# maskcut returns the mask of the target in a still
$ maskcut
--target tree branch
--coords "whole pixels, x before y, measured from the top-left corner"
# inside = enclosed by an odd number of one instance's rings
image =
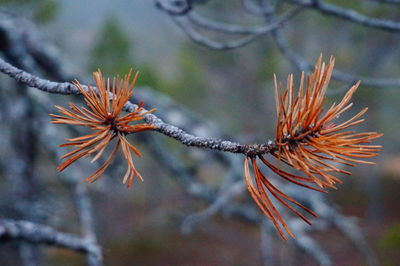
[[[157,127],[155,131],[159,132],[167,136],[175,139],[179,141],[184,145],[211,149],[226,152],[246,154],[249,155],[254,154],[263,154],[268,153],[276,149],[276,148],[272,141],[262,144],[251,144],[247,145],[225,140],[203,137],[194,136],[175,126],[166,123],[152,113],[144,115],[144,121]],[[19,82],[31,87],[33,87],[45,92],[66,95],[71,94],[76,95],[80,94],[79,90],[71,83],[67,82],[60,83],[43,79],[17,68],[6,62],[2,59],[0,59],[0,71]],[[138,106],[129,101],[124,105],[124,110],[128,112],[134,112]],[[87,86],[82,87],[87,90]]]
[[[314,9],[324,14],[333,16],[355,23],[365,26],[379,29],[391,32],[400,32],[400,22],[395,21],[387,19],[383,19],[371,17],[366,16],[354,10],[345,8],[331,4],[325,3],[323,1],[317,0],[306,1],[300,0],[290,0],[290,2],[310,8]]]
[[[274,22],[271,22],[270,24],[254,28],[246,28],[242,26],[210,21],[196,14],[185,17],[171,16],[173,20],[194,42],[207,47],[218,50],[226,50],[238,48],[247,45],[259,37],[283,26],[283,25],[297,14],[298,14],[302,7],[296,7],[289,11]],[[192,26],[189,25],[188,21],[191,21],[200,26],[207,29],[228,33],[242,34],[248,33],[250,34],[240,39],[224,42],[215,41],[194,30]]]
[[[265,25],[255,26],[245,26],[232,24],[221,22],[214,21],[201,15],[194,11],[192,11],[187,15],[188,19],[197,25],[209,30],[219,31],[220,32],[234,34],[245,34],[260,35],[265,34],[273,30],[281,27],[301,11],[302,7],[300,6],[292,9],[280,17],[278,17],[270,23]]]
[[[38,224],[27,221],[19,221],[8,219],[2,219],[0,222],[0,242],[4,242],[14,240],[25,241],[30,243],[41,244],[52,246],[55,246],[68,249],[79,252],[89,253],[93,252],[93,249],[98,247],[80,237],[72,235],[73,234],[62,233],[48,226]]]
[[[307,71],[312,69],[313,65],[310,63],[293,49],[289,45],[280,32],[282,26],[286,23],[302,10],[302,7],[313,8],[321,12],[354,22],[367,26],[383,29],[390,31],[400,31],[400,22],[397,22],[385,19],[370,18],[350,9],[346,9],[316,0],[315,1],[287,0],[297,6],[279,18],[275,18],[275,11],[272,7],[262,8],[250,1],[243,1],[246,10],[251,9],[249,12],[259,15],[268,15],[275,20],[263,26],[244,26],[218,22],[202,16],[192,9],[183,16],[179,16],[170,15],[174,22],[187,34],[190,39],[199,44],[206,47],[217,50],[226,50],[240,48],[250,43],[260,36],[268,33],[272,33],[282,55],[286,58],[302,71]],[[335,69],[331,78],[345,83],[352,84],[360,80],[366,85],[376,87],[387,88],[400,87],[400,79],[396,78],[372,78],[360,76]],[[202,28],[228,34],[248,34],[242,38],[230,41],[216,41],[197,31],[188,23],[191,22]],[[330,94],[340,93],[343,90],[338,90]]]
[[[339,81],[348,83],[353,84],[361,79],[363,85],[385,88],[392,87],[400,87],[400,79],[392,78],[371,78],[359,76],[335,69],[332,74],[332,78]],[[286,59],[294,64],[299,70],[303,71],[307,71],[311,70],[313,66],[302,56],[289,46],[287,41],[282,34],[280,30],[276,30],[273,34],[274,40],[282,54]],[[333,92],[334,93],[341,92],[341,90]]]

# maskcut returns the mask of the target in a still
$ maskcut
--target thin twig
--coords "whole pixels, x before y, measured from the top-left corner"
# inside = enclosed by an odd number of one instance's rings
[[[295,3],[295,4],[314,9],[324,14],[334,16],[339,18],[345,20],[365,26],[383,30],[391,32],[400,32],[400,22],[387,19],[383,19],[371,17],[366,16],[352,9],[345,8],[335,5],[326,3],[322,1],[318,0],[307,1],[301,0],[289,0],[289,2]]]
[[[394,78],[371,78],[359,76],[352,74],[347,73],[343,71],[338,70],[334,70],[332,74],[332,78],[339,81],[348,83],[349,84],[353,84],[360,80],[361,80],[363,85],[375,87],[385,88],[394,87],[400,87],[400,79]],[[290,47],[287,41],[284,37],[281,31],[278,29],[272,34],[276,44],[283,55],[289,61],[293,63],[299,70],[303,71],[307,71],[311,70],[313,66],[303,57]],[[329,92],[330,94],[343,92],[339,90],[337,91]],[[348,89],[346,86],[343,90]]]
[[[246,189],[244,180],[240,180],[231,185],[230,187],[220,193],[212,204],[211,204],[205,209],[201,211],[186,217],[181,226],[181,231],[186,234],[191,232],[193,227],[195,224],[205,220],[212,216],[221,210],[225,206],[230,203],[231,200],[238,195],[243,193]]]
[[[303,8],[297,7],[289,11],[284,15],[275,21],[270,24],[260,27],[254,29],[250,29],[244,30],[242,27],[241,29],[234,25],[229,26],[225,24],[214,22],[206,22],[206,20],[199,20],[198,16],[190,17],[189,18],[185,17],[171,16],[173,20],[193,41],[197,43],[213,49],[220,50],[224,50],[235,49],[246,45],[252,42],[257,38],[274,30],[281,27],[288,21],[297,14]],[[242,38],[232,41],[222,42],[216,41],[209,38],[198,32],[188,23],[189,19],[194,20],[192,21],[201,26],[209,29],[221,31],[229,33],[237,32],[238,33],[245,31],[249,31],[252,33]]]
[[[273,30],[281,27],[301,11],[302,7],[296,7],[289,11],[285,14],[281,16],[276,18],[276,20],[270,23],[265,25],[255,26],[245,26],[232,24],[221,22],[214,21],[210,19],[205,17],[194,11],[187,14],[188,19],[197,25],[207,29],[226,33],[235,34],[247,34],[260,35],[265,34]]]
[[[282,16],[274,22],[270,22],[263,26],[255,26],[251,27],[231,24],[215,21],[200,15],[192,9],[190,12],[185,13],[186,16],[171,16],[175,23],[195,42],[206,47],[217,50],[226,50],[240,48],[252,42],[258,37],[271,32],[280,51],[286,58],[302,71],[310,71],[314,66],[289,46],[287,42],[279,31],[283,25],[292,19],[300,11],[302,7],[313,8],[321,12],[364,25],[391,31],[400,31],[400,22],[384,19],[370,18],[350,9],[346,9],[319,1],[311,1],[287,0],[297,6]],[[400,79],[396,78],[372,78],[360,76],[335,69],[332,76],[333,79],[349,84],[362,80],[363,85],[382,88],[396,88],[400,87]],[[188,23],[191,22],[202,28],[223,33],[236,34],[249,34],[241,38],[230,41],[218,41],[211,39],[202,33],[197,31]],[[256,4],[251,1],[245,1],[247,9],[251,5],[251,12],[258,15],[265,14],[275,17],[275,13],[273,8],[262,9],[258,7],[258,12]],[[344,86],[344,89],[330,92],[330,95],[340,93],[349,88]]]

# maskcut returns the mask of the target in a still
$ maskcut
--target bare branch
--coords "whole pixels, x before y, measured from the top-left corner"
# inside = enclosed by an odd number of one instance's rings
[[[78,252],[89,253],[93,252],[93,250],[99,248],[91,243],[80,237],[65,233],[59,232],[51,227],[34,223],[27,221],[19,221],[7,219],[2,219],[0,222],[0,242],[4,242],[14,240],[24,241],[29,243],[40,244],[65,248]]]
[[[246,205],[241,205],[235,204],[222,197],[223,193],[217,194],[205,184],[196,183],[185,169],[183,165],[179,164],[179,158],[175,159],[167,159],[166,154],[170,152],[163,148],[157,147],[157,150],[162,153],[160,157],[160,161],[164,160],[172,173],[178,173],[182,171],[183,175],[178,177],[178,179],[182,178],[184,186],[187,186],[186,191],[193,189],[189,194],[203,199],[208,202],[212,202],[209,208],[202,212],[212,214],[222,211],[239,216],[253,223],[260,223],[261,219],[258,211],[253,208]],[[321,200],[321,197],[309,197],[309,194],[305,195],[298,188],[289,185],[287,188],[293,187],[293,198],[305,197],[301,200],[308,205],[313,205],[312,209],[318,209],[317,213],[321,215],[323,219],[332,219],[336,223],[338,227],[342,228],[342,233],[353,240],[355,245],[357,245],[357,240],[361,242],[360,248],[365,248],[361,232],[355,223],[349,219],[344,219],[340,214],[334,218],[329,218],[329,214],[335,209],[325,201]],[[217,140],[210,138],[202,138],[193,136],[178,128],[170,125],[164,122],[158,117],[152,115],[145,118],[149,121],[153,121],[164,128],[160,128],[158,131],[165,135],[172,137],[190,146],[194,146],[212,148],[212,145],[216,145],[216,147],[222,147],[221,140]],[[77,189],[75,193],[80,212],[84,234],[87,236],[83,238],[74,237],[86,245],[87,250],[81,250],[95,257],[98,256],[99,249],[93,237],[93,230],[91,218],[89,217],[90,207],[87,200],[85,191]],[[32,75],[28,76],[23,74],[30,74],[18,69],[13,70],[17,70],[10,74],[10,76],[14,75],[14,79],[22,82],[26,84],[30,82],[38,88],[51,93],[72,94],[78,94],[75,88],[69,83],[59,83],[41,79]],[[304,247],[307,252],[311,254],[321,249],[323,253],[315,255],[314,259],[321,264],[329,260],[321,247],[311,237],[307,235],[307,228],[301,227],[298,231],[298,242],[296,242],[296,247]],[[137,106],[129,102],[124,110],[131,111],[135,110]],[[0,70],[8,74],[11,68],[7,67],[3,70],[4,65],[0,59]],[[5,230],[0,221],[0,241],[3,240]],[[213,136],[224,137],[223,133],[217,133],[213,132]],[[343,226],[342,221],[344,220],[352,225]],[[230,143],[227,147],[233,147],[232,144],[240,146],[240,144],[229,142]],[[355,226],[357,230],[357,234],[351,233],[354,231],[352,226]],[[45,239],[39,243],[48,243]],[[13,239],[23,239],[21,236]],[[252,148],[245,147],[243,150],[250,149]],[[154,145],[157,145],[161,142],[155,142]],[[231,190],[228,188],[225,195]],[[224,152],[223,157],[228,156]],[[205,215],[210,218],[213,215]],[[219,148],[213,148],[220,150],[226,151]],[[233,168],[232,164],[227,166]],[[11,219],[6,221],[14,222]],[[161,119],[165,118],[160,115]],[[185,127],[178,125],[184,129]],[[196,184],[193,188],[192,184]],[[306,66],[309,65],[306,61]],[[150,142],[154,141],[151,138]],[[310,248],[315,249],[310,251]],[[222,193],[222,186],[220,191]],[[230,188],[234,191],[236,189]],[[326,263],[324,265],[330,265]],[[295,221],[290,220],[294,223]]]
[[[190,195],[195,197],[200,198],[208,202],[212,201],[215,193],[213,189],[195,180],[191,174],[187,170],[181,162],[181,159],[176,157],[178,156],[175,153],[168,150],[164,143],[158,138],[154,136],[149,135],[141,137],[147,142],[148,146],[158,163],[165,168],[171,173],[170,176],[173,179]]]
[[[246,188],[244,180],[240,180],[231,185],[230,187],[220,193],[213,203],[211,204],[205,209],[195,214],[186,217],[181,226],[181,231],[186,234],[191,232],[193,226],[197,223],[205,220],[212,216],[221,210],[225,206],[230,203],[233,198],[242,193],[246,190]]]
[[[166,147],[164,142],[158,137],[147,134],[143,137],[155,158],[166,170],[170,172],[169,176],[178,182],[185,191],[190,195],[200,199],[210,204],[214,203],[218,196],[215,190],[211,188],[207,185],[197,181],[191,170],[181,163],[182,159],[177,154]],[[198,115],[183,107],[171,98],[152,89],[148,88],[143,88],[136,91],[135,97],[157,107],[160,112],[160,116],[163,120],[172,121],[181,128],[185,129],[190,128],[195,132],[201,132],[206,135],[213,135],[222,138],[227,136],[219,128],[199,117]],[[234,216],[245,220],[252,223],[258,223],[261,219],[260,213],[251,205],[242,206],[229,201],[221,211],[228,216]],[[226,153],[211,153],[212,158],[224,165],[228,170],[227,175],[231,175],[233,180],[242,180],[241,159],[230,156]],[[220,192],[230,187],[221,186]]]
[[[376,266],[380,265],[375,253],[368,244],[360,228],[357,224],[354,218],[348,217],[341,214],[335,210],[330,213],[331,221],[353,244],[366,259],[368,265],[372,266]]]
[[[93,214],[91,204],[89,199],[87,195],[87,191],[86,186],[79,181],[75,181],[73,185],[74,198],[76,206],[78,211],[84,238],[88,243],[91,243],[92,251],[88,253],[87,260],[88,265],[93,266],[98,266],[102,265],[102,255],[101,250],[98,244],[96,235],[94,231]]]
[[[184,0],[156,0],[155,3],[156,7],[162,9],[172,15],[184,15],[190,11],[191,10],[191,6],[190,1]]]
[[[286,13],[277,19],[276,21],[266,25],[253,28],[212,21],[197,14],[190,14],[186,17],[170,16],[173,20],[194,42],[207,47],[218,50],[226,50],[238,48],[247,45],[259,37],[281,27],[298,13],[303,7],[296,7]],[[209,38],[198,32],[187,22],[191,21],[198,25],[206,29],[227,33],[242,34],[249,34],[249,35],[237,40],[222,42],[216,41]]]
[[[333,265],[328,255],[315,240],[305,233],[309,229],[308,225],[304,224],[301,219],[293,219],[288,222],[290,227],[297,236],[295,240],[293,240],[296,246],[303,250],[311,256],[313,257],[316,262],[320,265],[326,266]]]
[[[296,7],[289,11],[285,14],[279,17],[274,21],[266,25],[254,26],[247,26],[237,25],[220,22],[214,21],[201,15],[194,11],[190,12],[187,16],[193,23],[206,29],[227,33],[234,34],[247,34],[260,35],[265,34],[273,30],[281,27],[287,22],[300,12],[301,7]]]
[[[251,154],[263,154],[268,153],[275,149],[275,146],[272,141],[262,144],[252,144],[246,145],[219,139],[194,136],[177,127],[166,123],[156,116],[150,113],[144,116],[144,121],[157,127],[155,130],[167,136],[175,139],[187,146],[192,146],[234,153]],[[45,92],[51,93],[62,94],[66,95],[71,94],[77,95],[79,92],[77,88],[72,84],[68,82],[60,83],[42,79],[15,67],[1,59],[0,60],[0,71],[19,82],[31,87],[33,87]],[[134,112],[138,106],[128,101],[124,106],[124,110],[128,112]],[[87,86],[82,87],[87,90]]]
[[[333,79],[351,84],[353,84],[360,80],[361,80],[363,85],[385,88],[394,87],[400,87],[400,79],[388,78],[371,78],[359,76],[351,74],[338,70],[334,70],[332,76]],[[273,34],[274,40],[282,54],[291,62],[302,71],[309,71],[313,66],[303,57],[292,49],[287,42],[280,31],[276,30]],[[330,94],[343,92],[341,90],[333,92],[329,92]],[[344,90],[348,88],[345,86]]]
[[[368,244],[360,228],[357,224],[354,218],[347,217],[337,210],[327,198],[318,193],[314,193],[307,195],[303,193],[298,193],[297,188],[292,186],[285,186],[285,192],[289,195],[294,197],[301,202],[307,202],[307,205],[318,214],[320,223],[325,221],[339,229],[344,236],[348,238],[364,257],[369,265],[374,266],[379,265],[378,260],[374,252]],[[314,226],[314,227],[319,224],[315,224]]]
[[[400,23],[385,19],[369,18],[354,11],[318,1],[311,1],[289,0],[298,6],[285,14],[278,19],[263,26],[256,26],[250,27],[219,22],[204,17],[194,11],[188,12],[186,16],[182,17],[171,16],[175,23],[187,34],[190,39],[199,44],[215,50],[226,50],[240,48],[250,43],[260,36],[271,32],[279,49],[283,55],[285,57],[302,71],[309,71],[314,67],[306,59],[292,49],[279,31],[285,23],[298,14],[302,7],[314,8],[320,11],[341,17],[354,22],[358,22],[364,25],[394,31],[400,30]],[[331,78],[345,83],[352,84],[362,79],[364,85],[383,88],[395,88],[400,87],[400,79],[396,78],[372,78],[360,76],[335,69]],[[239,39],[225,42],[212,40],[203,34],[197,31],[190,25],[189,21],[205,29],[231,34],[249,34]],[[259,15],[263,14],[274,18],[273,7],[259,7],[257,12],[257,5],[251,1],[244,1],[248,9],[251,5],[251,12]],[[330,95],[343,92],[338,90],[334,92],[330,92]],[[347,89],[346,86],[343,90]]]
[[[187,18],[172,17],[173,21],[195,42],[199,44],[213,49],[220,50],[226,50],[238,48],[246,45],[250,43],[260,35],[250,35],[237,40],[226,42],[220,42],[212,40],[196,31],[187,23]]]
[[[264,16],[266,13],[271,14],[275,12],[274,9],[270,8],[264,10],[260,10],[259,5],[254,3],[254,1],[252,0],[242,0],[242,4],[244,9],[250,13],[254,15],[260,16]]]
[[[374,1],[382,3],[391,4],[400,4],[400,0],[374,0]]]
[[[264,218],[260,226],[260,236],[261,240],[260,247],[263,260],[263,265],[266,266],[272,266],[277,264],[276,262],[276,258],[275,251],[276,253],[275,244],[275,240],[273,234],[273,228],[270,224],[266,217]]]
[[[383,19],[371,17],[366,16],[354,10],[341,7],[331,4],[325,3],[319,0],[309,0],[305,1],[301,0],[290,0],[290,2],[301,5],[305,7],[312,8],[324,14],[333,16],[355,23],[365,26],[379,29],[391,32],[400,32],[400,22],[395,21],[387,19]]]

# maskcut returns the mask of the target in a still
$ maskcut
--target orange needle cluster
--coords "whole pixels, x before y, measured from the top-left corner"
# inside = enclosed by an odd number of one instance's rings
[[[88,86],[87,92],[77,80],[73,82],[84,97],[87,107],[79,107],[72,103],[69,104],[70,110],[56,105],[56,107],[62,115],[49,114],[53,117],[52,123],[59,124],[65,124],[83,126],[87,127],[95,132],[75,138],[67,139],[67,143],[60,145],[61,147],[74,146],[76,149],[62,156],[61,159],[67,159],[59,165],[57,170],[62,171],[74,162],[82,157],[94,156],[90,162],[93,162],[100,158],[105,151],[109,143],[115,138],[117,138],[117,143],[103,165],[91,175],[85,179],[85,181],[92,182],[96,181],[104,172],[113,160],[120,146],[124,156],[127,161],[128,168],[122,182],[130,187],[135,176],[143,180],[140,174],[136,169],[133,163],[132,156],[132,152],[141,157],[140,153],[126,138],[127,134],[150,130],[156,128],[150,124],[138,124],[130,125],[131,122],[143,120],[144,115],[156,109],[143,113],[142,102],[134,112],[123,115],[121,115],[123,107],[132,95],[135,82],[138,76],[137,72],[131,82],[131,71],[123,79],[117,78],[113,78],[112,84],[108,78],[106,82],[99,70],[93,73],[93,77],[97,88],[97,93],[92,87]]]
[[[274,81],[277,118],[275,145],[276,149],[271,153],[276,159],[276,165],[266,160],[262,155],[257,155],[261,162],[277,174],[288,181],[307,188],[323,192],[326,187],[335,188],[335,183],[343,183],[333,174],[340,173],[351,175],[351,172],[342,169],[337,165],[355,166],[355,163],[374,164],[363,159],[377,156],[381,145],[370,145],[372,140],[383,135],[375,132],[356,133],[355,131],[342,131],[365,121],[359,118],[367,111],[367,107],[363,109],[353,117],[342,123],[336,124],[332,121],[354,105],[349,101],[361,82],[353,85],[338,104],[334,103],[323,115],[323,105],[325,96],[334,66],[334,58],[331,58],[328,64],[322,63],[322,55],[317,62],[313,75],[308,76],[304,83],[304,73],[302,73],[299,89],[295,94],[293,82],[293,75],[289,75],[285,89],[278,85],[275,77]],[[244,166],[247,185],[251,195],[266,216],[270,218],[278,230],[282,238],[286,239],[281,228],[281,225],[290,236],[294,237],[281,216],[274,206],[267,191],[277,200],[296,214],[305,221],[310,224],[309,220],[287,203],[289,202],[298,206],[314,216],[315,214],[277,189],[262,173],[258,167],[255,156],[247,156],[244,162]],[[301,171],[303,175],[294,174],[281,169],[282,163]],[[249,159],[253,169],[256,185],[254,187],[249,168]],[[309,185],[316,184],[319,188]]]

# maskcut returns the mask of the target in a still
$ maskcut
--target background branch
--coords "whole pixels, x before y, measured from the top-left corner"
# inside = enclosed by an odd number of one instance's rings
[[[140,137],[139,142],[154,160],[159,173],[179,184],[181,190],[185,191],[184,201],[190,199],[203,205],[189,206],[189,212],[195,212],[183,217],[183,225],[188,227],[195,233],[199,231],[203,233],[210,229],[206,226],[194,226],[203,223],[221,223],[220,219],[214,219],[217,215],[226,218],[222,227],[231,224],[233,219],[241,220],[248,228],[255,227],[260,229],[261,248],[264,263],[269,265],[279,261],[279,252],[296,262],[296,254],[306,254],[312,260],[322,265],[328,265],[334,262],[335,256],[326,245],[320,245],[320,233],[329,231],[330,227],[337,228],[341,238],[348,238],[369,265],[378,265],[379,263],[374,252],[368,244],[360,227],[353,218],[346,216],[333,205],[332,201],[320,195],[309,194],[297,187],[291,185],[279,184],[283,191],[317,213],[320,217],[313,227],[305,227],[284,210],[280,210],[297,232],[298,238],[282,249],[272,230],[273,226],[270,221],[265,221],[246,193],[242,181],[241,157],[225,152],[220,153],[195,149],[187,149],[181,145],[170,145],[168,139],[159,134],[150,133]],[[95,227],[99,223],[105,223],[106,215],[94,215],[103,207],[96,202],[92,208],[89,197],[98,192],[102,193],[98,200],[110,201],[109,197],[115,193],[120,198],[126,197],[125,190],[119,190],[111,178],[117,175],[113,169],[104,180],[90,186],[92,193],[86,191],[86,184],[81,183],[82,172],[89,170],[84,167],[59,175],[69,191],[79,218],[75,221],[73,217],[60,216],[64,223],[72,224],[81,230],[82,236],[62,233],[52,228],[62,228],[52,219],[44,221],[54,226],[48,227],[36,222],[26,227],[25,221],[18,221],[29,217],[3,220],[10,225],[5,226],[0,223],[0,241],[8,242],[29,243],[34,247],[44,244],[50,246],[73,245],[67,248],[85,254],[89,265],[102,265],[102,251],[98,243]],[[72,78],[64,72],[67,62],[66,57],[55,53],[35,29],[9,14],[1,14],[0,19],[1,32],[11,44],[8,50],[0,49],[1,57],[10,63],[0,62],[0,68],[21,82],[45,91],[58,94],[72,95],[79,94],[70,83],[51,82],[47,80],[68,81]],[[223,126],[210,123],[176,101],[158,91],[147,88],[138,88],[133,95],[133,102],[144,100],[149,109],[156,106],[159,110],[156,116],[147,116],[147,121],[158,123],[161,133],[190,146],[232,151],[232,147],[243,153],[259,147],[244,147],[236,142],[227,142],[223,145],[224,139],[234,139],[230,129],[222,130]],[[291,47],[283,34],[283,25],[272,27],[274,22],[265,21],[265,15],[278,15],[280,9],[275,6],[266,6],[260,8],[259,1],[243,0],[243,9],[263,20],[253,26],[225,23],[220,17],[204,16],[197,12],[198,4],[205,1],[182,1],[182,8],[175,8],[176,3],[168,13],[171,18],[181,20],[183,25],[199,34],[198,38],[205,38],[214,41],[206,31],[245,38],[258,33],[267,36],[273,31],[282,35],[283,43],[296,54],[299,68],[303,70],[310,70],[310,63],[297,50],[297,46]],[[57,145],[68,135],[80,133],[69,128],[62,133],[47,125],[48,116],[36,117],[34,121],[44,120],[37,125],[42,153],[50,154],[51,160],[46,161],[46,166],[53,167],[61,154]],[[43,109],[40,114],[45,115],[58,98],[30,89],[23,98],[27,97],[32,101],[34,110]],[[4,104],[10,96],[9,91],[16,86],[10,80],[10,84],[0,84],[3,94],[0,98],[0,118],[12,116]],[[0,144],[7,148],[1,149],[0,174],[10,166],[4,158],[5,151],[16,149],[13,144],[4,145],[8,138],[0,138]],[[398,87],[400,82],[396,79],[367,79],[370,85]],[[219,179],[219,174],[213,171],[213,176],[207,175],[207,180],[201,177],[201,172],[208,171],[209,164],[215,164],[223,169],[222,181],[217,183],[214,179]],[[46,197],[46,191],[40,207],[50,208],[61,195],[57,193]],[[122,235],[127,236],[139,223],[140,213],[134,208],[135,217]],[[160,193],[164,184],[161,179],[157,179],[156,194],[154,187],[147,193],[153,196]],[[59,178],[53,176],[44,184],[38,183],[41,189],[54,186]],[[297,25],[293,14],[284,21],[285,29]],[[292,1],[293,10],[313,9],[309,5],[297,4]],[[359,79],[343,71],[342,81],[349,82]],[[39,237],[32,240],[33,234],[23,230],[38,227]],[[18,199],[13,198],[9,202],[17,204],[27,204],[28,208],[33,208],[34,203],[24,203]],[[269,112],[270,105],[263,98],[263,113]],[[218,45],[231,42],[225,40],[226,35],[214,42]],[[14,217],[6,208],[2,207],[1,213],[8,217]],[[132,103],[128,103],[125,110],[132,111],[138,107]],[[124,214],[118,221],[123,229],[121,220],[131,212],[124,209]],[[244,95],[252,93],[250,86],[246,84]],[[279,182],[271,172],[269,176],[273,182]],[[113,202],[113,209],[119,208],[120,202]],[[109,242],[103,243],[101,230],[100,241],[108,249]],[[255,138],[241,136],[240,141]],[[215,138],[199,138],[195,136],[212,136]],[[11,230],[21,232],[11,236]],[[111,222],[114,226],[116,218],[112,217]],[[265,43],[260,37],[260,42],[264,48]],[[282,48],[281,54],[289,58],[285,53]],[[3,133],[7,124],[0,128]],[[241,117],[236,120],[246,123]],[[80,245],[85,246],[85,250],[80,250]],[[18,104],[11,99],[10,104]],[[253,111],[258,110],[255,103]],[[57,243],[60,238],[65,242]],[[151,221],[159,219],[157,215]],[[233,91],[226,91],[227,96]],[[68,201],[64,197],[60,201]],[[16,19],[11,23],[7,20]],[[192,237],[197,240],[197,234]],[[128,201],[131,208],[132,201]],[[255,77],[246,77],[250,80]],[[138,238],[134,232],[134,238]]]
[[[18,221],[7,219],[0,219],[0,242],[10,241],[15,240],[20,240],[35,244],[49,245],[58,247],[65,248],[80,252],[89,253],[93,252],[93,250],[98,248],[93,246],[93,244],[89,242],[85,239],[69,234],[59,232],[48,226],[37,224],[27,221]]]

